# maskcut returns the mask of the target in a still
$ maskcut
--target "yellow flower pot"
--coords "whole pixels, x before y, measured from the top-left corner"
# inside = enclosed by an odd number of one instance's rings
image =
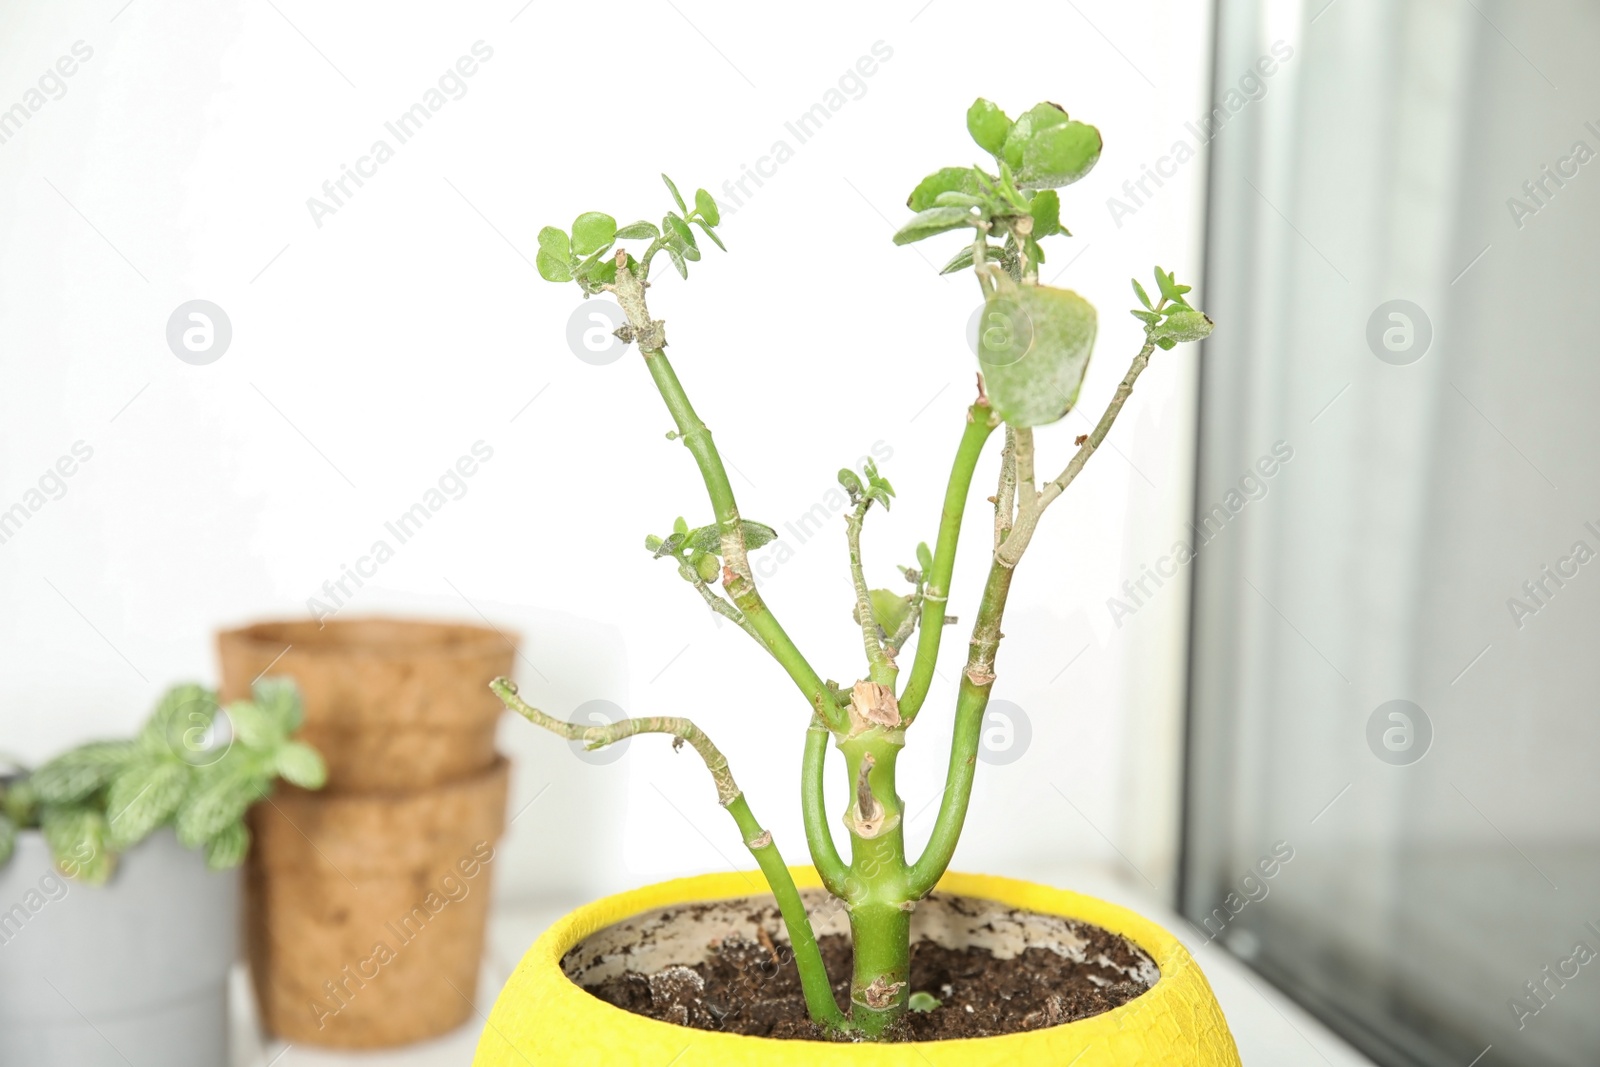
[[[1147,992],[1119,1008],[1082,1021],[1000,1037],[900,1044],[832,1043],[748,1037],[681,1027],[637,1015],[603,1002],[568,980],[559,963],[567,952],[595,932],[632,917],[664,907],[749,896],[760,874],[710,874],[661,883],[595,901],[565,916],[535,942],[501,992],[477,1048],[473,1067],[739,1067],[753,1064],[794,1067],[962,1067],[1025,1065],[1029,1067],[1240,1067],[1239,1055],[1215,997],[1193,958],[1172,934],[1127,909],[1076,893],[999,877],[950,873],[938,885],[941,891],[994,901],[1007,907],[1082,920],[1126,937],[1144,949],[1158,965],[1161,977]],[[813,869],[792,868],[802,889],[821,885]]]

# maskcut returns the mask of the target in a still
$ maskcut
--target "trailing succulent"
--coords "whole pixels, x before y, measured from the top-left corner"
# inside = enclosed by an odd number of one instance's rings
[[[169,689],[135,739],[85,743],[32,770],[0,778],[0,864],[11,858],[18,830],[40,828],[60,870],[89,884],[102,884],[112,875],[118,856],[162,826],[172,825],[185,848],[202,849],[212,869],[236,867],[245,857],[251,840],[244,813],[270,790],[278,777],[303,788],[319,789],[327,778],[323,760],[313,747],[289,739],[302,720],[301,699],[292,681],[268,678],[255,684],[252,698],[220,708],[213,692],[194,684]]]
[[[848,1009],[835,1002],[803,901],[771,835],[759,825],[721,752],[694,722],[678,717],[634,717],[603,726],[564,722],[528,704],[508,679],[491,684],[503,703],[542,728],[595,749],[641,733],[665,734],[697,751],[782,911],[810,1014],[823,1030],[852,1039],[891,1039],[905,1010],[941,1010],[935,996],[909,987],[910,913],[944,875],[964,826],[1012,577],[1045,509],[1063,493],[1104,440],[1154,353],[1208,336],[1212,322],[1186,300],[1190,288],[1157,267],[1154,298],[1135,280],[1143,343],[1096,424],[1071,442],[1075,449],[1058,476],[1036,477],[1034,429],[1060,421],[1076,405],[1097,332],[1096,311],[1082,296],[1038,282],[1045,238],[1068,237],[1057,191],[1089,174],[1101,154],[1101,133],[1052,103],[1040,103],[1014,120],[982,98],[967,111],[967,129],[990,162],[939,169],[917,184],[907,203],[915,215],[893,238],[903,245],[958,231],[969,238],[943,272],[972,271],[984,299],[978,339],[978,389],[965,413],[932,547],[916,545],[916,566],[899,567],[910,593],[871,587],[865,578],[860,535],[874,505],[888,511],[896,492],[874,465],[837,474],[849,501],[845,544],[854,594],[849,615],[861,633],[865,672],[844,684],[823,678],[785,630],[755,584],[748,556],[777,537],[773,529],[742,517],[721,456],[668,358],[665,322],[651,318],[646,299],[653,259],[663,251],[681,276],[700,255],[695,228],[717,243],[718,208],[709,193],[698,190],[692,210],[669,179],[666,184],[676,206],[661,223],[618,224],[600,211],[579,215],[568,232],[549,226],[539,234],[538,270],[548,281],[576,281],[585,295],[611,294],[627,317],[617,336],[635,345],[675,425],[667,436],[688,448],[707,491],[712,520],[696,527],[679,517],[669,534],[646,537],[645,550],[669,561],[712,610],[733,621],[783,668],[807,710],[800,793],[809,855],[825,887],[848,910],[854,965]],[[946,614],[959,537],[975,470],[990,436],[1001,437],[989,560],[956,697],[946,785],[928,845],[914,860],[905,851],[902,801],[895,788],[895,764],[928,695],[943,631],[957,620]],[[827,817],[825,766],[830,740],[843,757],[849,860],[841,856]],[[623,240],[648,242],[634,254],[617,246]]]

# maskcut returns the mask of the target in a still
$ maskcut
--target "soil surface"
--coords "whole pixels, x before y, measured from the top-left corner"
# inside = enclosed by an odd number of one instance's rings
[[[1148,987],[1118,969],[1094,962],[1080,963],[1047,948],[1031,947],[1012,959],[998,959],[986,948],[951,950],[926,940],[912,944],[910,991],[928,993],[942,1003],[930,1012],[907,1011],[894,1040],[925,1041],[991,1036],[1033,1030],[1086,1018],[1115,1008],[1145,992]],[[808,1019],[798,974],[785,945],[731,937],[714,946],[705,962],[692,966],[673,966],[649,975],[631,971],[585,988],[600,999],[634,1013],[698,1029],[774,1038],[824,1040],[829,1036]],[[1148,957],[1124,938],[1082,923],[1085,960],[1105,959],[1135,972]],[[848,1006],[852,951],[847,937],[830,935],[818,939],[838,1003]]]

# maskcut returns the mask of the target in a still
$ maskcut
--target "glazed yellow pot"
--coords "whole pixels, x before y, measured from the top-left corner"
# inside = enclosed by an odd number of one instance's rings
[[[751,1065],[782,1067],[1007,1067],[1240,1067],[1237,1049],[1209,985],[1187,950],[1167,931],[1127,909],[1081,894],[998,877],[950,873],[939,884],[940,891],[993,901],[1006,907],[1081,920],[1128,938],[1148,953],[1160,968],[1160,977],[1148,991],[1117,1009],[1075,1023],[998,1037],[898,1044],[856,1044],[766,1039],[690,1029],[640,1016],[605,1003],[572,983],[561,969],[562,956],[589,936],[623,920],[665,907],[749,896],[762,877],[756,872],[707,875],[662,883],[595,901],[565,916],[535,941],[500,994],[479,1043],[473,1067],[744,1067]],[[821,885],[813,869],[792,868],[801,889]]]

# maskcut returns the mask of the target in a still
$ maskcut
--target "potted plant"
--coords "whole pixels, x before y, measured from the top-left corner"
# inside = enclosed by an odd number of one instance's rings
[[[851,503],[844,538],[864,659],[863,676],[841,685],[820,675],[790,637],[754,582],[749,557],[777,535],[742,515],[717,447],[667,356],[667,330],[646,304],[651,274],[663,257],[684,277],[700,256],[698,232],[719,246],[717,204],[701,189],[690,206],[667,179],[675,207],[661,222],[622,225],[598,211],[577,216],[570,231],[541,230],[537,266],[544,278],[614,295],[627,319],[617,335],[636,346],[708,491],[712,521],[646,538],[645,549],[670,563],[710,608],[735,623],[789,675],[806,710],[801,798],[812,869],[789,868],[750,808],[718,747],[689,719],[660,716],[593,726],[565,723],[532,706],[502,677],[492,687],[506,705],[542,728],[595,749],[642,733],[664,734],[698,752],[771,893],[760,898],[740,875],[687,879],[600,901],[573,913],[541,937],[503,991],[479,1045],[477,1064],[671,1063],[692,1047],[699,1063],[919,1064],[926,1063],[1237,1064],[1237,1052],[1206,981],[1176,938],[1128,911],[1089,898],[1003,879],[947,874],[971,796],[984,712],[997,673],[1002,621],[1011,584],[1043,514],[1093,457],[1155,353],[1208,336],[1212,322],[1187,301],[1188,288],[1157,267],[1154,296],[1133,282],[1145,338],[1107,408],[1057,475],[1038,474],[1033,429],[1061,420],[1075,404],[1095,340],[1096,312],[1082,296],[1038,282],[1043,240],[1065,233],[1056,189],[1084,177],[1100,157],[1101,134],[1048,102],[1012,118],[982,98],[967,113],[967,130],[993,163],[940,169],[917,184],[907,203],[915,215],[893,238],[900,245],[954,232],[965,238],[944,272],[971,270],[984,298],[976,395],[965,413],[933,546],[917,545],[915,565],[901,568],[908,592],[870,586],[860,536],[874,508],[889,509],[896,491],[871,462],[837,476]],[[895,764],[923,711],[943,633],[958,539],[975,471],[991,437],[1000,441],[991,557],[956,701],[947,783],[929,844],[919,857],[906,854]],[[824,803],[825,759],[831,742],[843,755],[849,859],[837,849]]]
[[[213,693],[195,684],[169,689],[136,738],[83,744],[31,771],[13,771],[0,780],[0,1067],[158,1063],[175,1067],[214,1067],[228,1056],[227,976],[236,957],[239,889],[236,870],[251,846],[245,815],[279,777],[306,788],[320,787],[326,771],[316,750],[289,737],[300,721],[300,700],[292,685],[262,681],[251,698],[220,708]]]

